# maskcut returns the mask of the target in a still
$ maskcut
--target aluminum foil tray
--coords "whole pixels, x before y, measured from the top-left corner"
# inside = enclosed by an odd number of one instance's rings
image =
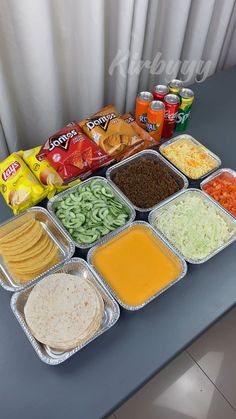
[[[131,222],[135,219],[136,213],[132,205],[120,191],[106,179],[102,177],[98,176],[94,176],[84,181],[80,184],[73,187],[66,191],[62,192],[49,200],[47,206],[48,210],[52,216],[66,233],[69,235],[71,240],[77,248],[82,249],[88,249],[97,244],[101,242],[103,238],[101,238],[93,243],[89,244],[81,244],[75,241],[70,235],[59,219],[56,215],[54,211],[54,206],[57,200],[63,197],[69,196],[70,193],[85,186],[89,186],[89,182],[90,183],[95,180],[99,180],[103,182],[105,186],[109,186],[113,191],[117,199],[126,207],[127,211],[130,215],[128,220],[127,220],[126,224]],[[110,237],[112,233],[108,233],[105,237]],[[121,229],[118,227],[113,231],[118,231]]]
[[[226,173],[230,174],[232,176],[236,179],[236,171],[232,170],[234,169],[227,168],[223,168],[218,170],[209,176],[200,183],[200,187],[203,191],[208,194],[206,191],[204,191],[204,187],[207,183],[221,175],[221,174]],[[225,209],[225,211],[229,212],[229,214],[235,218],[236,218],[236,216],[235,216],[229,211],[221,204],[218,201],[214,200]],[[209,196],[213,199],[214,199],[210,194]]]
[[[79,258],[73,258],[68,262],[67,262],[59,269],[53,272],[61,273],[63,272],[76,275],[81,278],[85,278],[92,282],[96,287],[102,296],[104,303],[104,313],[101,326],[95,335],[87,341],[71,350],[64,352],[59,352],[37,341],[33,336],[26,323],[24,313],[24,307],[32,288],[28,288],[20,292],[14,293],[11,299],[11,308],[14,314],[35,351],[41,360],[45,363],[51,365],[57,365],[65,361],[99,336],[104,333],[114,325],[119,318],[120,313],[119,306],[106,289],[100,284],[101,282],[97,275],[87,263],[87,262]]]
[[[187,271],[187,265],[185,261],[169,242],[164,238],[150,225],[146,222],[142,221],[136,221],[124,227],[118,232],[114,232],[109,238],[104,238],[102,242],[98,245],[97,245],[90,249],[87,256],[87,260],[99,277],[102,284],[113,296],[124,309],[133,311],[141,309],[147,305],[150,302],[156,298],[165,291],[172,286],[186,275]],[[131,228],[136,225],[143,225],[147,227],[156,237],[160,239],[163,243],[179,260],[182,267],[180,275],[173,281],[164,288],[144,302],[143,304],[135,306],[131,306],[124,303],[118,296],[112,288],[107,282],[105,278],[103,278],[97,270],[93,263],[93,254],[98,248],[104,244],[109,242],[112,238],[118,236],[123,232]]]
[[[225,210],[218,204],[208,195],[204,192],[198,189],[194,188],[189,188],[189,189],[181,192],[176,196],[171,198],[163,203],[157,206],[149,215],[148,221],[162,237],[169,241],[170,241],[166,236],[153,225],[156,218],[159,212],[164,208],[172,207],[170,206],[179,200],[181,200],[184,194],[197,194],[201,196],[204,200],[214,206],[217,211],[229,224],[234,232],[232,236],[229,241],[223,244],[218,248],[203,259],[190,259],[185,257],[176,246],[172,242],[172,245],[181,255],[186,261],[192,264],[200,264],[205,262],[214,256],[232,243],[236,240],[236,220]]]
[[[11,275],[4,263],[2,256],[0,254],[0,285],[5,289],[9,291],[19,291],[28,287],[34,284],[45,276],[61,266],[67,261],[70,260],[75,251],[75,247],[69,236],[66,232],[48,212],[46,209],[39,207],[32,207],[23,213],[13,217],[0,225],[0,238],[9,233],[21,225],[27,220],[27,221],[32,218],[39,221],[51,239],[58,248],[59,252],[60,262],[41,274],[31,281],[24,284],[19,284]]]
[[[162,165],[166,167],[179,184],[180,186],[179,191],[187,189],[189,182],[185,175],[183,174],[176,168],[158,152],[154,150],[145,150],[140,152],[135,155],[128,158],[108,168],[106,172],[106,176],[109,181],[112,185],[120,190],[119,188],[112,179],[114,175],[119,169],[128,165],[134,161],[138,160],[143,157],[157,161],[159,161]],[[126,197],[130,204],[138,211],[143,213],[151,211],[156,205],[149,208],[143,208],[135,206],[130,200]],[[174,194],[170,196],[174,196]]]
[[[165,156],[164,156],[163,151],[166,147],[175,142],[176,142],[182,138],[186,138],[194,144],[201,147],[204,152],[208,154],[214,161],[215,159],[216,164],[215,168],[203,174],[201,177],[197,178],[190,178],[189,176],[189,179],[194,181],[203,179],[211,173],[218,169],[221,165],[221,161],[219,157],[207,148],[200,142],[198,141],[193,137],[187,134],[181,134],[177,136],[167,141],[166,141],[162,144],[161,145],[159,149],[160,151],[167,160],[174,164],[174,163]],[[181,168],[178,169],[181,171],[187,176]]]

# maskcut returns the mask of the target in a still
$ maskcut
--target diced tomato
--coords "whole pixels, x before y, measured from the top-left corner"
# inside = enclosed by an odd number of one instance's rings
[[[218,176],[211,181],[206,184],[203,188],[205,192],[207,192],[211,196],[223,206],[231,213],[236,217],[236,178],[231,173],[223,172]]]

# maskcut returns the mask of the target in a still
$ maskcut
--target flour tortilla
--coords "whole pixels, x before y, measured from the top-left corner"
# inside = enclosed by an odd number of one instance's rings
[[[36,339],[42,343],[56,349],[65,351],[73,348],[92,337],[100,327],[104,310],[104,306],[102,298],[98,291],[88,280],[77,277],[73,275],[62,273],[50,275],[35,285],[29,296],[24,309],[25,318],[29,328]]]

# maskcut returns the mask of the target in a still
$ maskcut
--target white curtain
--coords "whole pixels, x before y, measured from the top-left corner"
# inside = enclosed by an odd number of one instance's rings
[[[181,77],[188,85],[197,78],[200,82],[217,70],[236,64],[236,8],[234,0],[33,0],[1,0],[0,5],[0,139],[1,143],[0,158],[15,150],[32,147],[42,143],[45,138],[72,120],[79,120],[93,113],[106,104],[115,103],[120,111],[133,109],[137,92],[174,77]],[[144,69],[139,71],[140,64]]]

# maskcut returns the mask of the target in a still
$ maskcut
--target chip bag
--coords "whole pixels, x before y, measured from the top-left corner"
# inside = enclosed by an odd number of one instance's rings
[[[41,159],[45,158],[48,163],[55,169],[58,175],[62,178],[64,182],[69,182],[76,178],[84,179],[94,172],[96,170],[110,163],[113,159],[109,156],[99,147],[84,134],[80,126],[75,122],[73,122],[68,125],[46,140],[44,144],[37,155],[37,159]]]
[[[0,182],[1,192],[6,202],[12,209],[14,214],[17,214],[38,203],[47,196],[47,191],[40,183],[24,162],[22,158],[16,153],[13,153],[0,163]]]
[[[116,109],[114,105],[108,105],[95,114],[91,117],[79,123],[85,133],[109,155],[119,161],[143,149],[144,140],[138,136],[133,126],[125,121],[125,119],[119,117]]]
[[[127,113],[122,115],[119,117],[123,119],[129,124],[130,124],[136,133],[136,134],[140,139],[144,140],[143,147],[142,149],[145,149],[153,146],[158,144],[152,136],[144,129],[138,125],[132,113]]]
[[[47,191],[47,195],[49,199],[57,192],[61,190],[60,188],[63,184],[63,180],[52,166],[48,162],[43,155],[40,159],[37,155],[41,149],[41,145],[32,149],[27,150],[18,152],[18,153],[23,159],[33,173],[39,181],[44,187]]]

